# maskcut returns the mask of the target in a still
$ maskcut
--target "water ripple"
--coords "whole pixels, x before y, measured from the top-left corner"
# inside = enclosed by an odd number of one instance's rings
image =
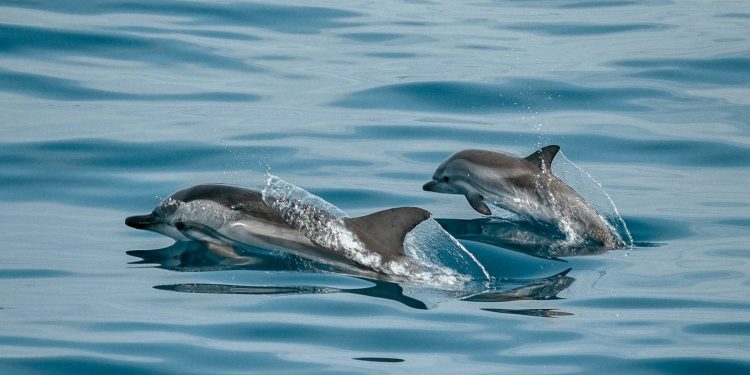
[[[251,26],[286,33],[319,33],[324,29],[350,26],[353,24],[341,20],[359,15],[351,11],[322,7],[279,5],[240,2],[228,3],[204,2],[189,2],[170,0],[156,2],[144,1],[130,1],[124,2],[115,0],[80,3],[76,2],[18,1],[6,1],[4,6],[8,6],[79,15],[101,15],[122,13],[158,15],[185,18],[185,24],[198,24]]]
[[[0,90],[4,91],[43,99],[65,101],[100,101],[104,100],[121,101],[210,101],[233,102],[250,102],[260,100],[258,95],[243,93],[217,92],[177,93],[161,94],[129,93],[87,87],[75,80],[61,78],[45,75],[13,71],[0,68]]]
[[[632,32],[637,31],[654,31],[663,30],[670,27],[662,24],[644,23],[620,24],[599,24],[577,23],[524,23],[505,26],[502,28],[511,30],[524,31],[536,34],[551,36],[565,37],[578,36],[599,36],[608,34]]]
[[[687,59],[629,60],[615,61],[615,66],[632,69],[630,76],[669,81],[682,85],[702,83],[721,85],[733,85],[750,83],[750,58],[744,57],[719,57],[715,58]]]
[[[159,172],[168,171],[172,177],[179,172],[216,172],[262,170],[259,163],[271,161],[275,167],[288,171],[312,171],[331,166],[348,166],[367,167],[370,163],[344,159],[334,159],[303,157],[297,156],[298,150],[292,147],[235,145],[230,147],[214,144],[206,144],[191,142],[130,142],[99,139],[75,139],[71,140],[0,144],[0,200],[21,201],[51,201],[77,204],[86,206],[95,205],[113,207],[127,207],[139,201],[147,205],[152,204],[142,192],[147,191],[163,194],[170,192],[181,186],[174,180],[145,181],[122,175],[128,172]]]
[[[161,65],[175,65],[187,63],[201,65],[211,68],[226,69],[244,72],[256,72],[261,69],[250,65],[240,59],[228,57],[212,52],[213,48],[172,39],[145,37],[129,34],[114,34],[98,32],[68,30],[6,24],[0,24],[0,53],[7,54],[42,52],[65,57],[72,55],[81,55],[112,59],[145,62]]]
[[[642,111],[651,108],[641,102],[645,99],[660,99],[679,100],[674,95],[666,91],[646,88],[621,88],[589,87],[550,80],[518,78],[509,80],[501,84],[497,84],[449,81],[432,81],[395,84],[376,87],[352,93],[330,104],[339,107],[368,109],[377,108],[413,111],[472,113],[514,112],[526,110],[530,112],[583,110],[600,111]]]

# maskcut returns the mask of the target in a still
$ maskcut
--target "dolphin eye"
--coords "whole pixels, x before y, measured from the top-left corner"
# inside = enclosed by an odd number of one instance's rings
[[[445,183],[449,182],[450,178],[447,176],[445,176],[441,178],[442,183],[443,182],[447,182]]]

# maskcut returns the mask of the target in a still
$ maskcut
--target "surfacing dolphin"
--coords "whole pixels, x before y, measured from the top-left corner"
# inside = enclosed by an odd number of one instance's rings
[[[485,215],[493,214],[485,202],[491,203],[533,221],[557,225],[571,241],[581,237],[586,241],[593,241],[607,250],[620,247],[625,244],[597,212],[574,190],[552,173],[551,164],[560,147],[556,145],[548,145],[524,158],[486,150],[469,149],[460,151],[450,156],[437,167],[432,180],[423,186],[424,190],[433,192],[464,195],[473,209]]]
[[[339,218],[328,215],[323,211],[314,211],[314,207],[301,207],[312,211],[316,224],[291,220],[272,203],[265,201],[261,191],[221,184],[210,184],[190,187],[176,192],[166,199],[149,214],[128,217],[125,222],[130,227],[158,232],[179,241],[193,240],[205,243],[211,251],[229,257],[238,257],[231,245],[248,245],[263,249],[292,253],[297,256],[326,264],[332,264],[349,270],[372,271],[379,273],[388,273],[388,266],[405,259],[403,244],[406,234],[431,216],[430,212],[414,207],[392,208],[361,217],[349,218]],[[322,227],[332,232],[327,234],[313,233],[309,226],[322,223]]]

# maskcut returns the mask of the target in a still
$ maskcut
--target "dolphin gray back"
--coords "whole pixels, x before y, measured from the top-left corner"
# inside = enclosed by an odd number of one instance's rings
[[[343,219],[348,229],[358,236],[367,249],[381,255],[386,261],[396,259],[405,256],[403,246],[406,235],[418,225],[431,217],[430,213],[423,209],[415,207],[401,207],[388,209],[360,217]]]
[[[271,221],[278,222],[282,222],[281,216],[267,205],[263,201],[261,192],[256,190],[221,184],[205,184],[201,185],[196,185],[176,192],[169,197],[177,201],[188,202],[198,200],[207,200],[215,202],[230,209],[249,215]]]
[[[455,153],[448,158],[444,163],[445,164],[457,160],[465,160],[471,163],[479,166],[501,168],[509,168],[517,165],[519,158],[514,156],[498,152],[478,149],[466,149]]]

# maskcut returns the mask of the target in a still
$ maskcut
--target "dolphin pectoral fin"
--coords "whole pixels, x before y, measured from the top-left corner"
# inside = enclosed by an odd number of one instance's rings
[[[348,229],[355,233],[367,248],[381,255],[387,260],[404,256],[403,243],[406,235],[420,223],[430,218],[431,214],[426,210],[415,207],[403,207],[384,210],[360,217],[343,219]]]
[[[480,194],[476,193],[466,193],[466,198],[469,203],[476,211],[485,215],[492,215],[492,213],[488,206],[484,202],[484,198]]]
[[[554,158],[560,149],[559,145],[548,145],[536,151],[530,155],[524,158],[524,159],[528,161],[542,170],[551,171],[551,164]]]

